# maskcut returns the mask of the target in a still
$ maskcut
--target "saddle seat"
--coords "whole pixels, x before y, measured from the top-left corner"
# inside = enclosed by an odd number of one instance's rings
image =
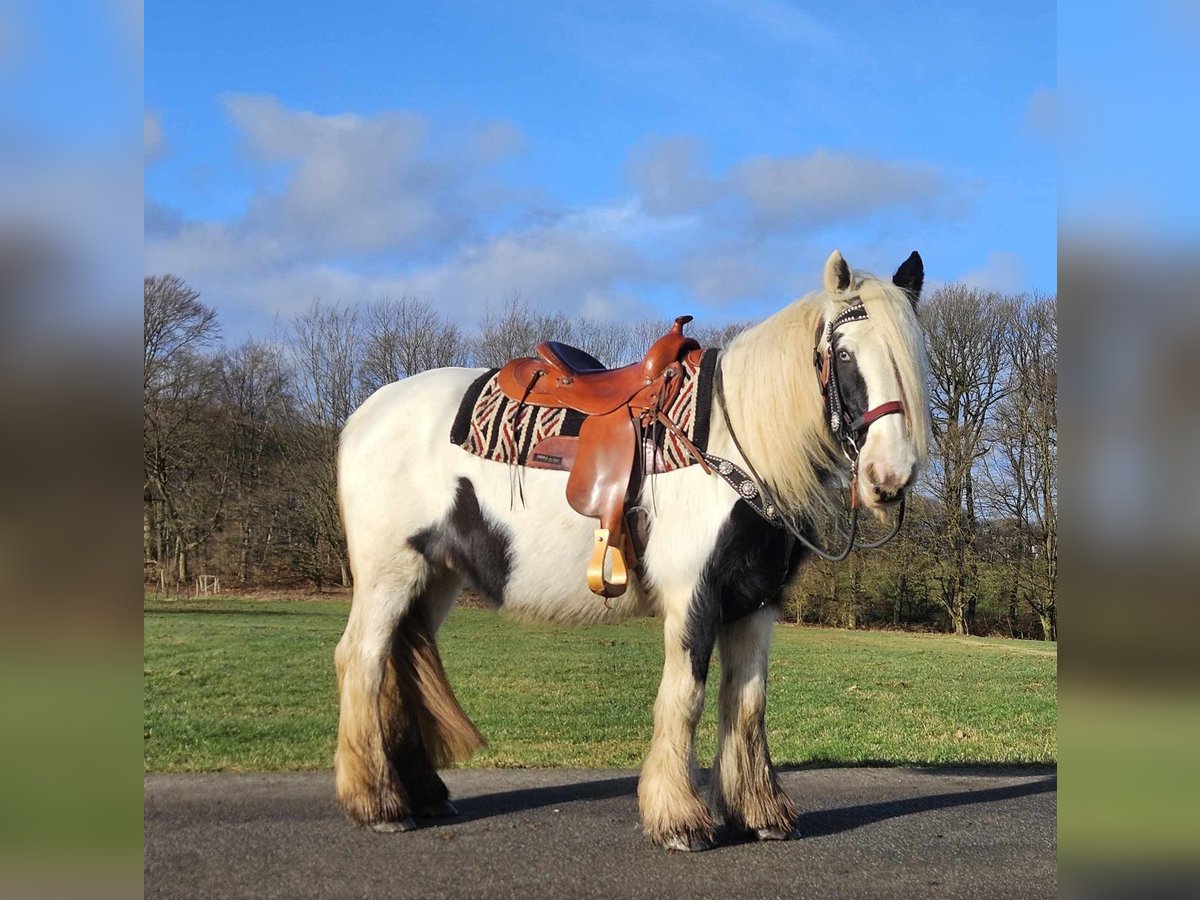
[[[524,404],[578,411],[586,417],[576,438],[550,437],[534,447],[531,459],[550,458],[562,461],[553,468],[570,469],[566,490],[567,501],[578,513],[601,520],[587,573],[588,587],[605,598],[624,594],[628,581],[627,557],[637,567],[626,525],[626,504],[637,495],[642,473],[638,469],[638,450],[641,429],[655,422],[679,391],[682,362],[688,354],[700,351],[699,343],[683,334],[683,328],[693,317],[681,315],[667,333],[655,341],[641,362],[610,370],[585,351],[557,342],[543,342],[536,347],[537,357],[513,359],[499,370],[497,384],[507,397]]]
[[[610,370],[588,353],[572,346],[553,341],[537,344],[536,357],[511,360],[499,371],[498,382],[504,393],[513,399],[544,407],[573,409],[588,416],[606,415],[628,404],[642,412],[651,407],[663,384],[678,378],[678,364],[687,353],[700,348],[695,340],[683,335],[682,327],[692,320],[691,316],[678,317],[670,330],[653,344],[641,362]]]

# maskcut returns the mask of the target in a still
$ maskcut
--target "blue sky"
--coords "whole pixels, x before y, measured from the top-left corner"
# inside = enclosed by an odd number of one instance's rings
[[[919,248],[933,282],[960,280],[1003,291],[1056,290],[1055,4],[791,3],[780,0],[645,3],[315,4],[209,2],[152,4],[145,17],[146,269],[179,273],[220,310],[228,336],[260,332],[319,298],[355,302],[409,292],[467,319],[516,291],[540,307],[604,316],[696,314],[714,322],[762,315],[817,286],[823,259],[838,246],[854,266],[883,272]]]

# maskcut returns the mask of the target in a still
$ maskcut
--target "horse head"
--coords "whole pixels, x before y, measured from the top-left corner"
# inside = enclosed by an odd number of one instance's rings
[[[929,427],[925,342],[915,311],[924,278],[923,261],[915,250],[888,281],[853,271],[836,249],[826,262],[824,273],[825,306],[818,330],[813,360],[825,398],[828,424],[857,477],[858,498],[875,511],[899,502],[917,477],[927,451]]]

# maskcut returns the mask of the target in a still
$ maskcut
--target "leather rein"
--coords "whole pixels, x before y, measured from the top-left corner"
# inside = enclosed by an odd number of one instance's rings
[[[895,522],[888,534],[878,541],[856,543],[859,507],[858,486],[858,457],[871,424],[884,416],[904,413],[905,407],[900,400],[888,401],[852,417],[846,403],[833,359],[833,337],[838,328],[848,323],[868,320],[868,313],[860,301],[847,308],[822,327],[818,326],[813,361],[826,406],[827,422],[850,466],[850,506],[847,529],[839,528],[846,545],[836,553],[825,550],[814,543],[804,534],[803,522],[797,525],[793,514],[785,513],[757,472],[740,442],[730,420],[725,396],[722,367],[718,363],[715,375],[715,392],[726,427],[753,480],[752,486],[743,483],[739,492],[761,516],[773,525],[782,525],[792,537],[822,559],[834,562],[844,561],[853,549],[877,549],[895,537],[903,523],[906,497],[901,497]],[[820,349],[822,335],[825,343],[824,354]],[[723,468],[720,473],[733,483]]]

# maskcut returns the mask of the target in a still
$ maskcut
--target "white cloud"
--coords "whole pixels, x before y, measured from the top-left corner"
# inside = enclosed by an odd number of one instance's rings
[[[470,245],[440,262],[364,273],[328,261],[296,259],[285,243],[265,234],[241,233],[214,223],[190,223],[174,234],[160,238],[147,237],[146,254],[147,271],[181,273],[207,296],[221,297],[227,304],[254,308],[262,317],[277,312],[287,317],[304,308],[314,297],[352,302],[407,293],[428,298],[446,313],[476,319],[488,303],[518,292],[537,307],[575,311],[585,307],[593,312],[628,310],[631,299],[622,283],[644,271],[644,265],[632,247],[599,234],[548,227],[503,234]]]
[[[697,211],[708,206],[718,198],[723,187],[705,171],[704,160],[705,149],[701,139],[685,135],[660,139],[637,149],[632,153],[626,167],[626,174],[639,191],[642,206],[650,215],[672,215]]]
[[[899,208],[926,211],[944,204],[950,187],[935,168],[818,150],[806,156],[751,158],[736,166],[731,176],[735,189],[749,205],[752,218],[758,227],[769,230],[790,227],[812,229],[836,223],[865,219],[882,210]]]
[[[962,190],[933,168],[819,151],[807,156],[750,158],[720,173],[710,170],[702,141],[684,135],[648,143],[633,152],[625,171],[637,192],[577,210],[558,208],[534,187],[518,192],[507,187],[494,164],[519,150],[524,138],[511,123],[493,122],[446,132],[418,114],[331,115],[288,109],[273,97],[234,95],[224,101],[245,153],[267,177],[240,217],[188,222],[177,211],[148,199],[145,205],[145,263],[148,273],[173,272],[186,279],[233,321],[267,323],[273,315],[290,316],[318,297],[353,302],[406,292],[427,298],[448,313],[475,322],[485,306],[517,291],[535,306],[603,316],[652,314],[642,297],[681,296],[714,305],[792,295],[818,285],[798,282],[797,259],[802,253],[819,263],[834,245],[829,229],[859,223],[882,212],[940,211]],[[147,152],[162,146],[158,118],[146,113]]]
[[[811,14],[795,4],[780,0],[714,0],[715,7],[730,14],[730,20],[753,30],[756,35],[781,43],[794,43],[814,46],[832,43],[836,37],[835,33]]]
[[[699,299],[709,303],[725,303],[736,300],[760,297],[774,287],[772,280],[778,273],[778,267],[770,264],[753,246],[712,246],[692,255],[683,262],[682,278]]]
[[[1048,139],[1055,139],[1057,132],[1057,96],[1055,91],[1044,86],[1036,89],[1031,96],[1026,109],[1025,120],[1025,126],[1035,134]]]
[[[407,282],[410,290],[420,295],[433,297],[458,309],[480,310],[487,302],[518,292],[536,306],[574,311],[586,300],[595,307],[605,297],[614,297],[621,292],[620,283],[626,279],[636,279],[643,265],[638,255],[629,245],[592,233],[554,228],[538,228],[494,237],[469,249],[440,265],[417,271]]]
[[[475,146],[480,159],[490,162],[514,155],[524,147],[525,139],[523,133],[512,123],[505,121],[498,121],[489,124],[483,128],[475,138]]]
[[[282,192],[259,192],[246,214],[245,227],[252,231],[272,234],[305,256],[395,253],[420,254],[437,250],[464,238],[493,201],[487,192],[474,189],[479,171],[515,148],[520,136],[513,126],[495,122],[472,147],[440,146],[431,141],[429,123],[421,115],[391,111],[370,117],[347,114],[326,116],[284,108],[274,97],[236,95],[226,98],[226,108],[252,158],[292,167]]]
[[[697,216],[714,230],[742,230],[758,236],[816,232],[833,225],[860,222],[885,211],[959,215],[970,200],[972,186],[957,182],[931,166],[818,150],[807,155],[751,157],[716,175],[705,166],[705,147],[699,139],[686,135],[660,139],[634,150],[626,166],[626,175],[638,190],[643,211],[650,216]]]
[[[144,160],[147,165],[160,159],[165,150],[165,142],[160,118],[154,113],[146,109],[144,113]]]
[[[968,286],[1001,293],[1014,294],[1023,291],[1027,285],[1027,268],[1023,260],[1014,253],[1002,251],[991,251],[984,265],[961,276],[959,280]]]

